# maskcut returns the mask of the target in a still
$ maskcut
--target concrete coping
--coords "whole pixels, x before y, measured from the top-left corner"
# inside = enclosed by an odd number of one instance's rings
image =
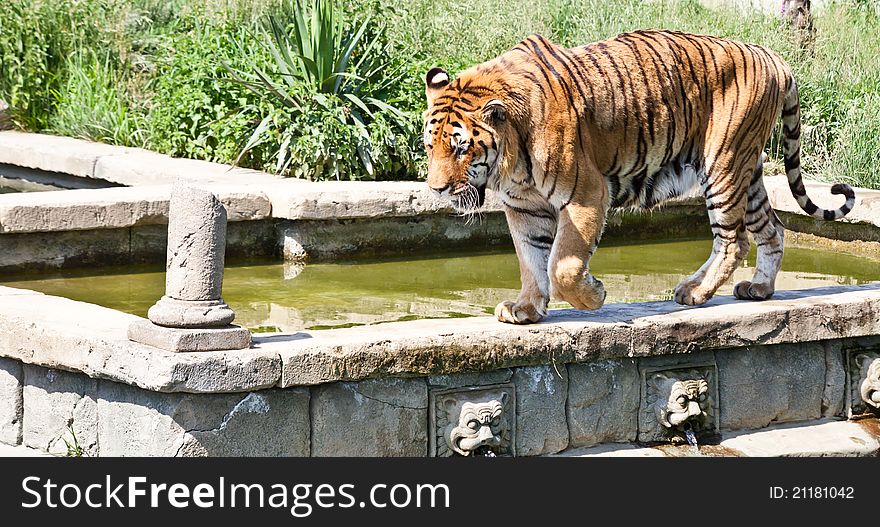
[[[63,173],[88,178],[98,178],[128,186],[119,188],[31,193],[0,194],[0,233],[17,233],[122,228],[140,225],[166,223],[171,184],[178,178],[197,184],[216,194],[227,207],[230,222],[265,219],[315,220],[405,217],[436,213],[453,214],[450,204],[432,195],[423,182],[313,182],[290,178],[281,178],[267,173],[197,160],[174,158],[145,150],[107,145],[65,137],[7,131],[0,133],[0,163]],[[852,212],[841,221],[868,224],[880,227],[880,190],[856,189],[856,203]],[[772,206],[777,210],[805,215],[791,195],[785,176],[764,177]],[[836,208],[841,198],[830,194],[830,184],[806,182],[808,194],[821,207]],[[489,192],[485,211],[501,211],[501,205]],[[664,206],[701,205],[704,200],[697,198],[668,203]]]
[[[176,158],[142,149],[118,146],[61,136],[10,131],[1,131],[0,136],[0,163],[88,178],[95,178],[126,186],[158,184],[171,184],[178,178],[204,183],[234,183],[239,181],[270,182],[284,179],[267,173],[218,163],[182,158]]]
[[[22,289],[0,287],[0,355],[35,365],[78,372],[155,391],[207,393],[234,392],[375,378],[443,375],[542,364],[561,364],[611,358],[694,353],[702,350],[802,342],[880,334],[880,282],[866,285],[777,292],[773,300],[762,302],[735,301],[732,297],[716,297],[702,307],[688,307],[666,302],[609,305],[596,312],[554,309],[544,323],[525,326],[504,325],[491,317],[410,321],[324,331],[256,335],[250,350],[188,353],[172,353],[129,341],[125,334],[130,323],[141,318],[111,309]]]

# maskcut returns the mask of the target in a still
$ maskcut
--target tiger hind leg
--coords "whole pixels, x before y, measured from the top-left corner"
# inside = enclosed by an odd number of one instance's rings
[[[675,288],[674,299],[677,303],[685,305],[701,305],[708,301],[722,284],[730,277],[748,252],[749,246],[748,238],[741,223],[734,229],[713,229],[714,239],[712,253],[706,263],[695,273],[683,281]]]
[[[704,194],[707,200],[707,208],[713,235],[713,244],[712,253],[700,269],[679,284],[674,290],[674,299],[677,303],[687,305],[701,305],[708,301],[722,284],[727,281],[748,253],[749,243],[744,220],[746,205],[746,194],[737,183],[738,179],[732,178],[735,184],[723,190],[714,189],[713,182],[719,181],[718,175],[720,171],[712,170],[703,187]],[[741,185],[748,184],[749,179],[745,178]]]
[[[758,164],[749,186],[745,223],[746,227],[753,237],[757,247],[757,260],[755,273],[751,281],[742,281],[735,285],[734,292],[736,298],[746,300],[764,300],[770,298],[775,291],[775,280],[781,265],[783,253],[784,226],[770,205],[762,179],[763,171],[763,159]]]

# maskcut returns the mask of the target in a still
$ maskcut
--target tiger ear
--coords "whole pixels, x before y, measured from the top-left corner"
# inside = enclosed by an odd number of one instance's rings
[[[505,121],[507,116],[507,112],[503,102],[497,99],[493,99],[485,104],[482,111],[483,119],[486,122],[493,125]]]
[[[435,95],[450,83],[450,78],[448,73],[443,69],[438,67],[434,67],[427,72],[425,80],[426,84],[426,94],[428,101],[429,107],[432,102]]]

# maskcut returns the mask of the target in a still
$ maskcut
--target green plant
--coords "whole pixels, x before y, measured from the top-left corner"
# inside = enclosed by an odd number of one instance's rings
[[[150,148],[171,155],[228,163],[235,160],[241,146],[241,138],[252,130],[254,121],[258,122],[269,106],[244,87],[225,81],[224,62],[239,67],[247,67],[251,63],[265,64],[269,59],[253,41],[247,27],[207,22],[185,18],[176,22],[187,29],[160,38],[152,57],[156,65],[147,120],[149,132],[148,144]],[[260,157],[263,153],[258,149],[239,160],[256,168],[263,168],[266,161]],[[248,109],[240,113],[242,107]]]
[[[400,143],[389,136],[387,128],[377,137],[377,128],[384,123],[392,123],[404,134],[412,134],[412,116],[395,107],[389,93],[400,75],[385,58],[389,45],[377,34],[365,40],[371,21],[368,16],[361,24],[346,25],[331,0],[314,0],[307,6],[300,0],[286,4],[281,14],[267,17],[262,35],[265,48],[273,59],[274,72],[268,73],[257,64],[251,64],[250,72],[227,67],[235,82],[284,109],[284,113],[269,113],[257,124],[243,148],[239,157],[274,138],[280,138],[275,155],[277,173],[288,172],[294,163],[301,165],[293,170],[307,177],[326,177],[359,179],[364,175],[349,162],[350,150],[346,144],[324,140],[330,138],[351,144],[368,178],[376,178],[375,162],[389,153],[405,153],[395,147]]]
[[[142,146],[144,142],[143,118],[129,110],[125,96],[123,83],[111,65],[109,57],[99,59],[94,53],[82,52],[71,56],[66,64],[67,77],[58,90],[52,93],[56,107],[48,122],[48,130],[53,133],[97,141],[128,146]]]
[[[72,439],[69,442],[66,437],[61,437],[64,442],[67,450],[66,457],[82,457],[86,455],[84,450],[79,443],[78,439],[74,430],[72,422],[67,425],[67,429]]]
[[[12,108],[15,120],[22,127],[38,130],[47,127],[56,104],[55,96],[66,80],[68,58],[81,49],[98,49],[115,54],[119,45],[115,22],[119,19],[122,0],[10,0],[0,10],[0,99],[6,100]]]

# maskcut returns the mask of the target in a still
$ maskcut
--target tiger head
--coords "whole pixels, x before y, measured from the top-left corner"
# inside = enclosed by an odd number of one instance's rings
[[[462,78],[452,81],[446,71],[440,68],[433,68],[426,75],[426,92],[428,107],[424,115],[424,133],[423,138],[428,160],[427,182],[431,189],[441,196],[450,200],[457,209],[464,211],[474,210],[483,205],[487,186],[495,189],[504,147],[503,137],[504,127],[508,126],[506,108],[502,101],[492,96],[493,92],[489,88],[473,86],[470,81],[462,82]]]

